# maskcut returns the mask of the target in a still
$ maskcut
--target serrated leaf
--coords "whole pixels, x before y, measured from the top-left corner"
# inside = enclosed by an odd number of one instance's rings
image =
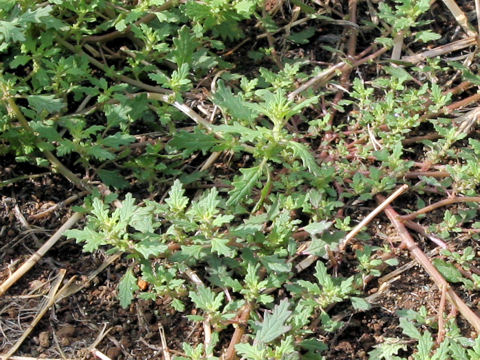
[[[162,86],[169,86],[170,82],[170,80],[168,76],[167,76],[163,73],[158,71],[158,72],[148,74],[148,77],[152,80],[156,82],[158,84]]]
[[[228,246],[229,240],[227,239],[216,238],[212,238],[211,241],[211,248],[212,252],[216,252],[218,255],[222,255],[227,257],[231,257],[234,253],[233,249],[232,249]]]
[[[304,227],[303,229],[309,233],[311,235],[320,235],[326,230],[330,228],[333,223],[332,221],[327,221],[321,220],[323,221],[311,223]]]
[[[422,360],[424,359],[428,359],[429,357],[434,344],[433,341],[432,336],[429,331],[425,331],[421,337],[419,338],[418,347],[418,351],[419,352],[414,355],[414,359]]]
[[[179,68],[182,64],[191,64],[194,51],[198,45],[196,38],[191,33],[189,27],[183,26],[178,32],[178,36],[173,39],[174,47],[172,54]]]
[[[131,303],[134,297],[134,294],[139,288],[137,284],[137,279],[133,273],[132,269],[129,268],[124,275],[121,280],[119,284],[119,296],[120,304],[123,308],[127,308]]]
[[[245,120],[250,121],[254,120],[257,115],[252,109],[246,106],[247,102],[244,101],[242,97],[238,94],[234,95],[229,87],[225,86],[224,82],[221,80],[219,80],[216,92],[213,95],[213,100],[215,104],[219,106],[230,115],[235,119],[240,120]]]
[[[104,112],[107,119],[107,124],[112,127],[118,126],[121,124],[128,124],[129,120],[129,113],[133,110],[130,106],[123,104],[106,104],[104,107]]]
[[[440,259],[437,258],[432,260],[433,263],[437,269],[447,281],[451,282],[456,283],[462,282],[463,278],[462,273],[453,264],[449,263],[446,262]]]
[[[405,81],[412,79],[412,76],[404,69],[400,67],[396,67],[390,66],[385,69],[387,73],[388,73],[399,80],[401,84],[402,83]]]
[[[117,149],[121,146],[123,146],[128,145],[136,141],[136,137],[131,135],[118,132],[116,134],[108,136],[105,138],[99,141],[99,143],[103,144],[104,146],[111,147]]]
[[[310,244],[306,250],[305,251],[306,254],[313,255],[321,257],[324,257],[327,253],[328,244],[324,241],[321,239],[313,238]]]
[[[64,233],[67,238],[74,238],[77,243],[84,242],[86,243],[83,246],[83,251],[88,252],[93,252],[97,250],[100,246],[105,244],[105,239],[103,235],[87,227],[82,230],[74,229],[69,230]]]
[[[321,169],[317,164],[314,157],[306,146],[298,142],[294,141],[289,141],[287,145],[292,151],[295,157],[299,158],[303,164],[313,175],[317,176],[321,176]]]
[[[128,224],[136,230],[142,233],[153,233],[154,229],[154,218],[151,209],[147,207],[137,207],[132,216]]]
[[[202,131],[196,127],[193,133],[184,131],[179,131],[174,134],[173,138],[169,141],[168,145],[180,150],[184,150],[184,155],[188,156],[197,151],[202,151],[203,154],[206,154],[213,146],[217,145],[218,141],[213,134],[207,134]]]
[[[352,297],[350,298],[353,308],[356,310],[365,311],[370,309],[371,308],[371,304],[363,298],[356,297]]]
[[[237,176],[233,182],[234,189],[229,192],[229,198],[226,204],[228,206],[239,204],[251,191],[263,173],[263,165],[259,165],[251,168],[244,169],[240,169],[242,176]]]
[[[38,122],[32,122],[31,125],[32,129],[37,132],[42,137],[52,142],[55,141],[60,141],[63,139],[62,138],[55,128],[54,126],[48,126]]]
[[[97,172],[102,182],[108,186],[112,186],[118,189],[122,189],[127,187],[130,185],[129,184],[119,172],[120,171],[115,170],[111,170],[99,169]]]
[[[16,55],[13,60],[9,63],[10,68],[15,69],[19,66],[23,66],[29,62],[32,59],[31,56],[25,55]],[[0,31],[1,33],[1,29]]]
[[[162,244],[156,236],[151,236],[135,244],[135,250],[142,254],[145,259],[147,259],[152,256],[155,257],[166,252],[168,249],[168,245]]]
[[[277,305],[273,309],[272,313],[265,312],[263,323],[259,324],[259,329],[256,334],[255,341],[257,343],[264,344],[269,343],[290,330],[291,328],[290,326],[286,326],[285,323],[288,319],[292,313],[289,309],[288,311],[289,304],[288,300],[284,299]]]
[[[321,261],[317,261],[317,263],[315,267],[315,271],[316,271],[314,275],[317,279],[320,285],[324,287],[331,287],[333,283],[331,276],[327,273],[327,269],[325,265]]]
[[[234,218],[234,216],[232,215],[219,215],[217,216],[216,216],[212,223],[213,226],[217,227],[221,227],[222,225],[230,223]]]
[[[391,360],[402,359],[396,356],[400,350],[407,350],[407,345],[402,343],[398,341],[398,339],[385,338],[384,343],[380,344],[374,346],[375,349],[369,352],[369,360]]]
[[[31,95],[26,97],[29,104],[29,106],[35,110],[40,113],[45,111],[49,114],[56,113],[62,110],[65,106],[62,100],[57,98],[53,95]]]
[[[262,263],[269,272],[285,273],[289,273],[291,271],[292,265],[291,263],[287,263],[286,259],[279,258],[277,255],[271,255],[269,256],[264,256],[260,258],[261,263]]]
[[[0,21],[0,34],[2,34],[5,42],[17,42],[26,40],[23,29],[19,27],[17,22]]]
[[[214,131],[226,134],[239,134],[244,141],[253,142],[257,139],[262,138],[263,134],[258,130],[254,130],[242,125],[238,124],[237,122],[232,125],[224,125],[212,126]]]
[[[216,312],[221,306],[223,301],[224,295],[223,291],[216,295],[210,288],[203,286],[199,286],[195,292],[191,291],[189,292],[189,296],[196,306],[203,310],[207,312]]]
[[[209,221],[220,211],[216,208],[220,202],[218,198],[218,190],[215,188],[213,188],[205,194],[201,199],[193,203],[191,207],[186,214],[193,215],[196,219],[201,220],[205,220]]]
[[[122,201],[122,205],[121,207],[116,209],[113,216],[114,218],[117,212],[119,216],[119,223],[122,223],[121,227],[125,227],[130,224],[130,220],[133,216],[137,208],[135,204],[135,200],[132,195],[131,193],[127,193],[124,200]]]
[[[451,353],[454,360],[472,360],[470,356],[468,358],[466,349],[460,344],[456,342],[452,341],[451,343],[450,341],[449,347],[448,347]],[[441,359],[440,356],[439,359]]]
[[[185,307],[184,303],[180,300],[175,298],[176,299],[173,299],[170,305],[176,310],[176,311],[181,312],[185,311]]]
[[[299,32],[294,32],[287,38],[290,40],[296,43],[301,44],[307,44],[309,43],[309,39],[314,35],[316,31],[314,27],[307,27],[307,28]]]
[[[29,9],[26,10],[24,14],[21,15],[20,21],[23,23],[39,23],[43,22],[44,18],[48,17],[53,8],[50,4],[46,6],[41,6],[33,10]]]
[[[303,280],[299,280],[295,283],[307,290],[309,293],[319,295],[321,292],[321,290],[318,284],[313,283],[309,281]]]
[[[430,30],[426,30],[424,31],[420,31],[415,34],[415,38],[423,42],[426,42],[440,39],[441,37],[442,36]]]
[[[414,323],[407,319],[402,317],[401,319],[400,317],[400,327],[402,328],[403,332],[403,333],[412,338],[418,340],[422,337],[419,331],[415,326]]]
[[[264,349],[260,349],[259,346],[253,345],[246,343],[239,343],[241,344],[236,344],[235,347],[236,351],[241,355],[250,360],[263,360],[265,355],[265,351]]]
[[[89,147],[87,147],[87,154],[101,161],[107,160],[111,160],[115,159],[116,155],[99,145],[93,145]]]
[[[181,183],[177,178],[174,183],[169,192],[169,197],[165,201],[169,207],[171,211],[178,212],[183,211],[186,207],[188,205],[189,199],[183,195],[185,191]]]

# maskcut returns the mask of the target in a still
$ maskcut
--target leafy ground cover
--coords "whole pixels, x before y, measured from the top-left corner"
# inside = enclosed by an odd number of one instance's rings
[[[4,1],[0,6],[0,85],[1,223],[0,348],[6,357],[16,354],[49,358],[174,359],[480,359],[478,292],[480,288],[479,231],[480,138],[478,131],[478,12],[474,2],[407,0],[390,1],[218,0],[191,1]]]

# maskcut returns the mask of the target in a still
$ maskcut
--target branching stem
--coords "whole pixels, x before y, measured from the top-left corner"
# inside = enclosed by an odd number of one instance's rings
[[[446,295],[450,302],[454,305],[477,332],[480,332],[480,319],[465,303],[454,291],[425,254],[418,246],[402,222],[397,212],[388,204],[384,211],[396,229],[400,237],[401,237],[403,246],[407,248],[411,254],[430,276],[433,280],[439,289],[446,288]],[[377,194],[376,198],[379,203],[383,203],[386,199],[382,196]]]
[[[434,210],[438,208],[456,203],[475,202],[480,202],[480,197],[451,197],[453,198],[448,198],[437,202],[412,213],[407,215],[403,215],[399,216],[399,219],[404,222],[408,220],[411,220],[422,214],[424,214]]]

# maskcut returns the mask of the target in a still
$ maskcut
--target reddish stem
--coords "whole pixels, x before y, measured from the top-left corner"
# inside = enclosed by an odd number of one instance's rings
[[[412,256],[421,264],[424,269],[431,277],[439,289],[446,288],[446,295],[451,303],[452,303],[479,334],[480,330],[480,319],[463,301],[454,291],[425,254],[418,246],[402,222],[397,212],[389,205],[384,210],[391,222],[393,224],[402,240],[402,244],[407,248]],[[378,202],[381,203],[386,200],[383,196],[377,195],[376,197]]]
[[[242,308],[240,313],[238,325],[233,334],[228,348],[222,360],[232,360],[236,359],[236,354],[235,345],[240,343],[242,337],[245,331],[245,326],[250,316],[252,309],[252,305],[247,302]]]
[[[406,215],[398,216],[401,221],[411,220],[422,214],[424,214],[434,210],[440,207],[456,203],[471,202],[480,202],[480,197],[453,197],[442,200],[430,205],[410,214]]]

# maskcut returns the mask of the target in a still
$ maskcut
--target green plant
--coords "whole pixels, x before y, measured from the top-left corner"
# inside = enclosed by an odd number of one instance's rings
[[[370,275],[377,277],[381,275],[381,270],[380,272],[379,268],[384,262],[388,265],[393,266],[398,264],[398,260],[394,258],[383,261],[382,259],[376,259],[372,257],[372,250],[379,250],[366,245],[362,250],[357,250],[356,255],[359,262],[358,269],[362,274],[363,277]]]
[[[416,199],[419,208],[439,194],[476,196],[480,182],[480,142],[458,127],[449,103],[459,95],[458,88],[451,89],[446,78],[461,76],[478,86],[479,78],[465,66],[435,58],[414,66],[398,61],[404,40],[427,42],[439,37],[427,28],[429,0],[406,0],[378,3],[379,24],[372,33],[370,24],[355,21],[354,13],[337,20],[341,10],[298,0],[283,2],[288,10],[277,15],[260,0],[143,1],[135,6],[126,1],[39,1],[6,1],[0,5],[1,102],[0,111],[0,155],[59,171],[77,186],[91,193],[80,210],[87,214],[85,227],[66,232],[88,252],[103,251],[122,255],[126,269],[117,288],[121,306],[130,308],[137,298],[163,301],[203,329],[204,344],[183,343],[180,359],[219,359],[232,324],[237,334],[227,349],[248,359],[327,359],[328,341],[336,338],[344,322],[332,313],[343,307],[358,312],[371,309],[363,294],[369,280],[381,275],[380,266],[397,264],[395,259],[381,260],[378,253],[388,251],[370,228],[356,235],[359,246],[354,257],[340,251],[357,223],[372,210],[377,195],[390,192],[404,183],[412,184],[410,196],[397,205],[406,211]],[[461,336],[453,321],[448,322],[449,341],[435,348],[430,330],[435,327],[425,310],[401,316],[403,333],[419,343],[413,355],[414,359],[477,356],[479,345]],[[325,24],[350,27],[346,34],[360,31],[365,40],[383,33],[376,43],[394,47],[395,57],[371,64],[385,49],[367,49],[363,58],[353,42],[348,41],[348,57],[338,48],[322,44],[323,51],[338,64],[332,66],[297,46],[315,38]],[[470,233],[473,239],[479,238],[478,206],[473,203],[444,211],[441,223],[422,218],[429,230],[446,240],[453,234]],[[447,252],[433,263],[448,282],[461,284],[466,291],[479,288],[480,277],[467,275],[476,254],[468,246],[462,253]],[[412,350],[404,340],[391,337],[370,352],[371,359],[401,359],[403,352]],[[95,187],[99,182],[111,189],[112,195],[100,194]],[[311,259],[312,272],[303,269],[303,258]],[[24,180],[21,175],[4,183]]]

